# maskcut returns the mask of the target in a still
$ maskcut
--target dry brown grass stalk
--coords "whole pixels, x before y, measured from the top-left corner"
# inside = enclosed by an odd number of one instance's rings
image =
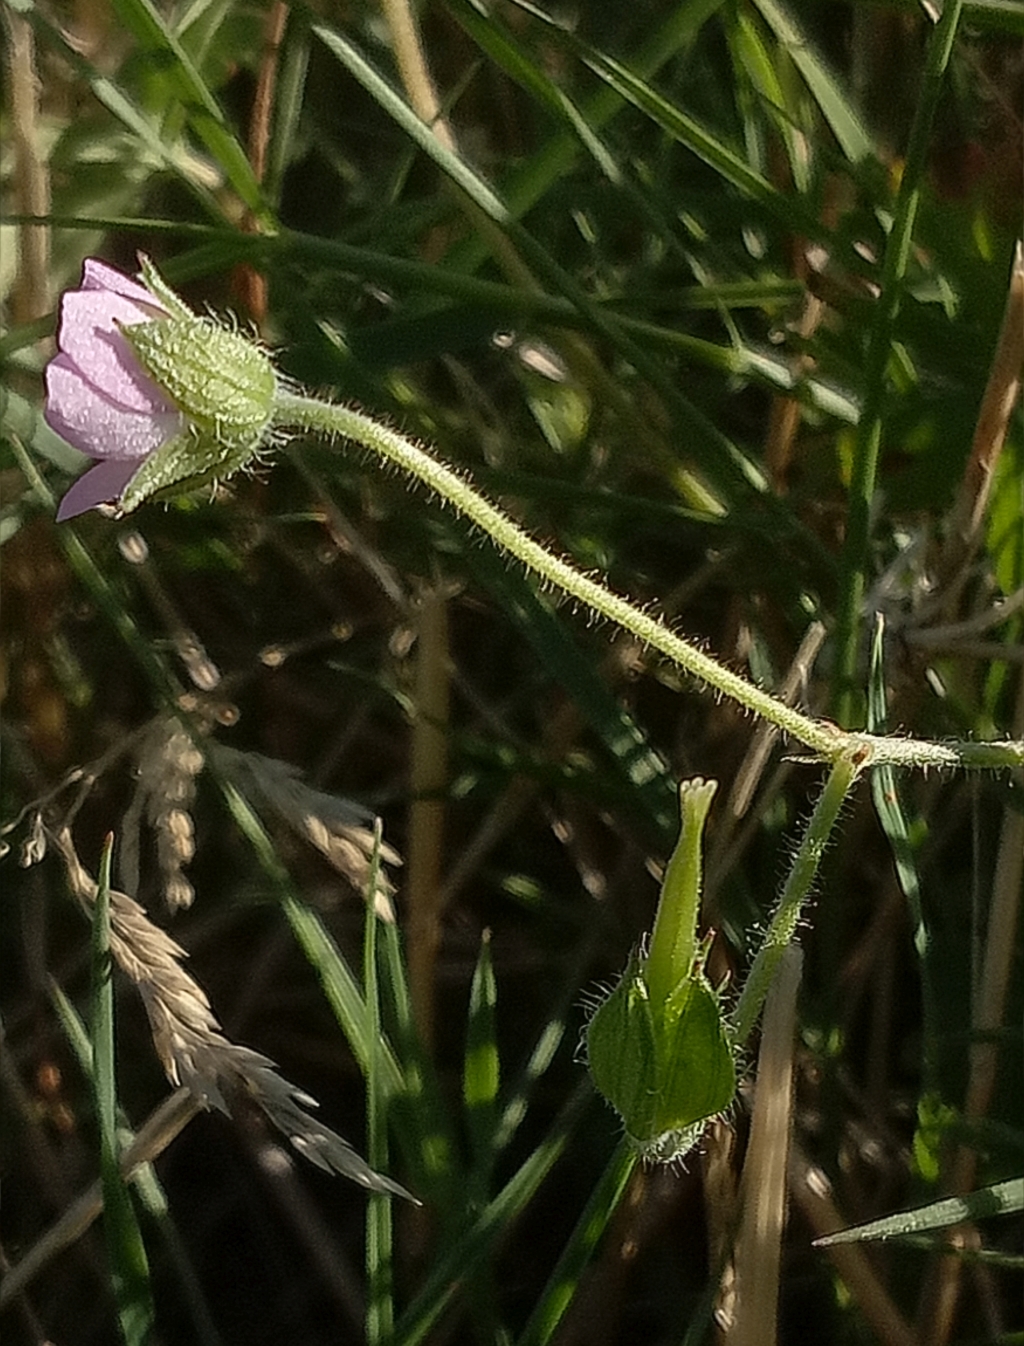
[[[773,1346],[777,1339],[777,1320],[782,1243],[787,1211],[786,1174],[792,1119],[792,1083],[793,1047],[803,952],[795,944],[786,949],[765,1007],[750,1138],[741,1185],[742,1215],[734,1253],[735,1283],[732,1310],[733,1321],[723,1337],[729,1346]]]

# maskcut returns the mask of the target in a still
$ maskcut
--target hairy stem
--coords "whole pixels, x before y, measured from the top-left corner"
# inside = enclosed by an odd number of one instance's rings
[[[856,757],[862,765],[888,763],[905,767],[1007,767],[1024,765],[1024,742],[940,744],[844,732],[829,721],[815,720],[774,697],[672,631],[658,619],[586,575],[533,539],[500,509],[488,501],[454,471],[403,435],[351,408],[282,390],[277,397],[273,418],[276,428],[296,428],[350,439],[413,476],[488,534],[494,543],[551,586],[633,634],[639,641],[660,652],[684,671],[768,721],[828,762],[837,763],[844,757]]]
[[[753,1028],[769,990],[778,964],[786,948],[792,943],[798,923],[843,803],[866,760],[862,752],[841,755],[835,762],[809,821],[767,932],[759,948],[733,1016],[733,1035],[738,1045],[744,1044]]]

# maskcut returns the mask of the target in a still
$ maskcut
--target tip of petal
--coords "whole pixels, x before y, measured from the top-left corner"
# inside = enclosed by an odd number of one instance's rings
[[[140,465],[138,460],[106,460],[86,472],[78,478],[61,500],[56,517],[56,522],[62,522],[105,504],[116,503]]]

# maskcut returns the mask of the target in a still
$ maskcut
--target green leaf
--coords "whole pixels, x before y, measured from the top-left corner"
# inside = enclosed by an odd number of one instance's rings
[[[825,1247],[851,1242],[907,1236],[993,1216],[1017,1213],[1024,1210],[1024,1178],[1016,1178],[981,1189],[962,1197],[947,1198],[927,1205],[843,1230],[815,1240],[814,1247]]]
[[[91,1025],[94,1097],[100,1136],[100,1162],[104,1209],[104,1230],[120,1330],[125,1346],[146,1346],[154,1325],[154,1312],[147,1257],[128,1186],[120,1170],[116,1091],[110,914],[110,881],[113,838],[108,836],[103,852],[99,882],[93,913],[92,948],[92,1002]]]
[[[222,169],[243,202],[266,224],[272,223],[261,189],[244,150],[227,125],[220,106],[178,39],[157,9],[147,0],[113,0],[115,11],[165,78],[182,105],[189,123]]]
[[[817,54],[814,43],[802,29],[797,19],[777,0],[752,0],[802,75],[845,155],[853,164],[874,155],[874,146],[850,99],[822,57]]]

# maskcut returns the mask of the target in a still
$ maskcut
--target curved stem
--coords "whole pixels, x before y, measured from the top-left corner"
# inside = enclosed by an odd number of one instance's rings
[[[532,538],[507,515],[476,492],[457,473],[396,432],[351,408],[324,403],[303,396],[284,393],[278,396],[275,423],[351,438],[410,473],[486,532],[494,542],[551,585],[634,634],[639,639],[668,656],[679,667],[766,718],[827,759],[835,755],[838,733],[775,699],[671,631],[658,620],[580,572]]]
[[[551,586],[633,634],[638,640],[666,656],[679,668],[773,724],[827,762],[837,762],[844,756],[855,756],[862,764],[931,767],[1007,767],[1024,765],[1024,742],[939,744],[845,732],[829,721],[815,720],[774,697],[673,632],[658,619],[579,571],[532,538],[499,508],[489,502],[453,470],[405,437],[359,411],[283,390],[277,396],[273,419],[275,428],[300,428],[328,437],[344,437],[358,443],[418,479],[490,536],[492,541]]]

